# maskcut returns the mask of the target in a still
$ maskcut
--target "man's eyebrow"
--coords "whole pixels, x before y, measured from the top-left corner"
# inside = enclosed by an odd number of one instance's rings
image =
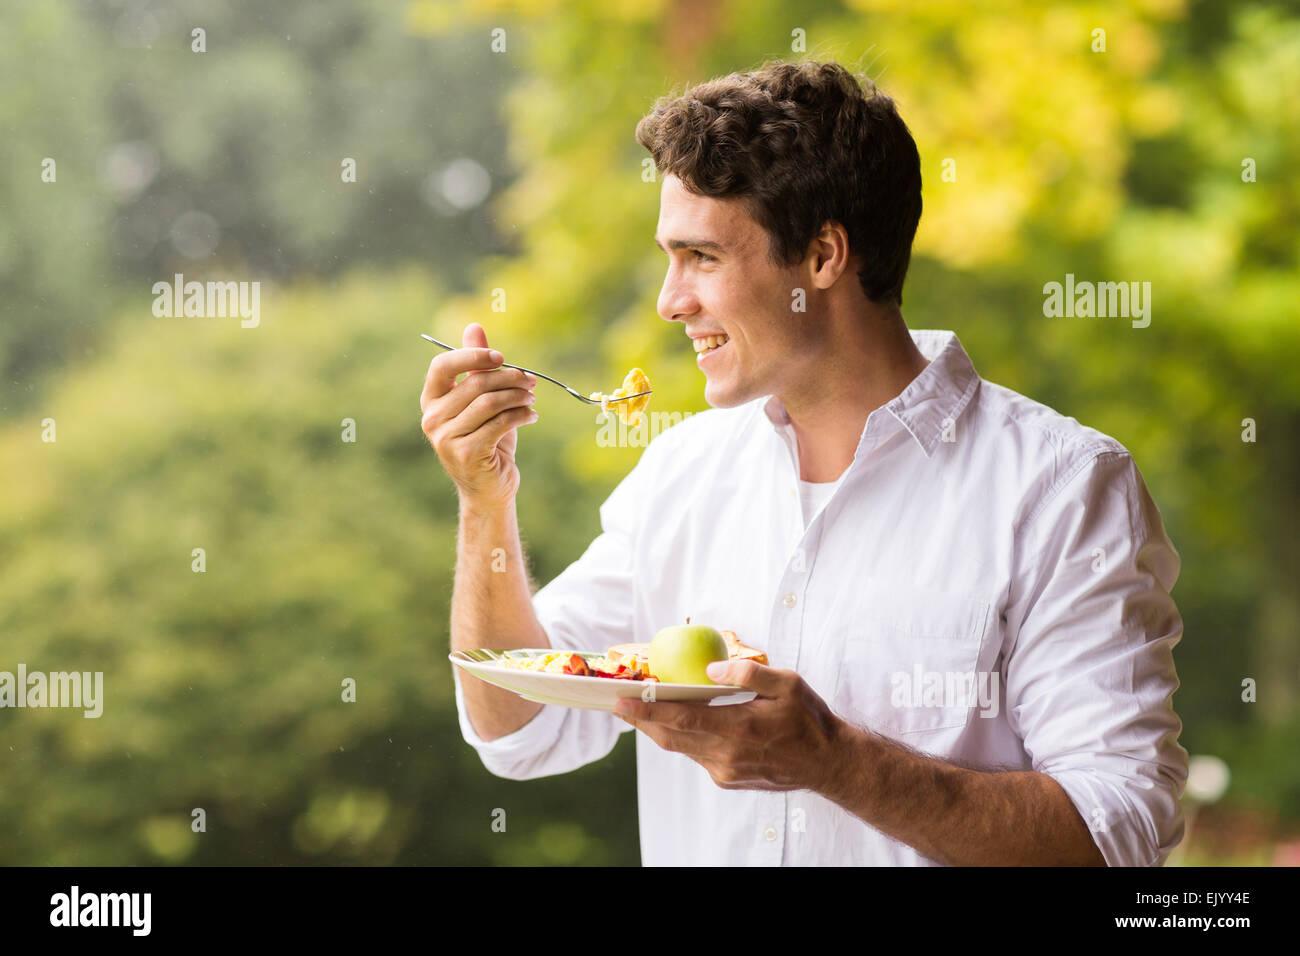
[[[714,252],[725,253],[728,249],[720,243],[707,240],[690,240],[670,239],[667,246],[673,250],[696,248]],[[662,251],[667,251],[656,235],[654,239],[655,245]]]

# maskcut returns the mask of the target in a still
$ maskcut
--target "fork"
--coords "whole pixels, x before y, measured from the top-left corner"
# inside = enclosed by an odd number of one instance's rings
[[[590,405],[602,406],[604,404],[611,404],[650,395],[653,390],[648,391],[618,398],[606,398],[604,402],[583,395],[561,382],[542,373],[516,365],[502,362],[501,367],[511,368],[523,371],[556,384],[578,400]],[[422,338],[448,350],[456,350],[457,347],[446,344],[426,334],[420,333]]]

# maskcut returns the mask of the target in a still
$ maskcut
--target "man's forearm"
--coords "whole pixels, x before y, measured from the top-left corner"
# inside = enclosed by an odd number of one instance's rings
[[[985,772],[960,767],[914,752],[845,722],[835,744],[831,776],[819,790],[821,794],[882,832],[910,846],[938,862],[950,865],[1106,865],[1103,856],[1067,794],[1050,776],[1037,772]]]
[[[461,504],[456,565],[451,606],[451,644],[453,651],[475,648],[550,647],[549,640],[532,607],[530,586],[517,523],[514,501],[497,510],[478,510]],[[461,672],[464,699],[471,725],[483,740],[493,740],[519,729],[540,712],[542,706]]]

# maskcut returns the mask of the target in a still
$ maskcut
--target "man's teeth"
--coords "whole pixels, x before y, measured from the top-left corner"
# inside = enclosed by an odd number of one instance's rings
[[[701,353],[710,351],[729,341],[729,336],[725,334],[698,338],[693,340],[695,351]]]

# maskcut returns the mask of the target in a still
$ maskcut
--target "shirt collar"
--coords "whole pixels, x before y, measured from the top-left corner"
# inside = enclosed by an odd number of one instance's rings
[[[920,352],[929,360],[929,364],[898,396],[883,406],[917,443],[928,459],[947,428],[952,427],[965,409],[978,386],[979,378],[968,356],[954,332],[946,330],[908,330]],[[792,424],[783,403],[773,394],[761,407],[775,430],[780,434]],[[873,420],[869,415],[859,443],[859,449]]]

